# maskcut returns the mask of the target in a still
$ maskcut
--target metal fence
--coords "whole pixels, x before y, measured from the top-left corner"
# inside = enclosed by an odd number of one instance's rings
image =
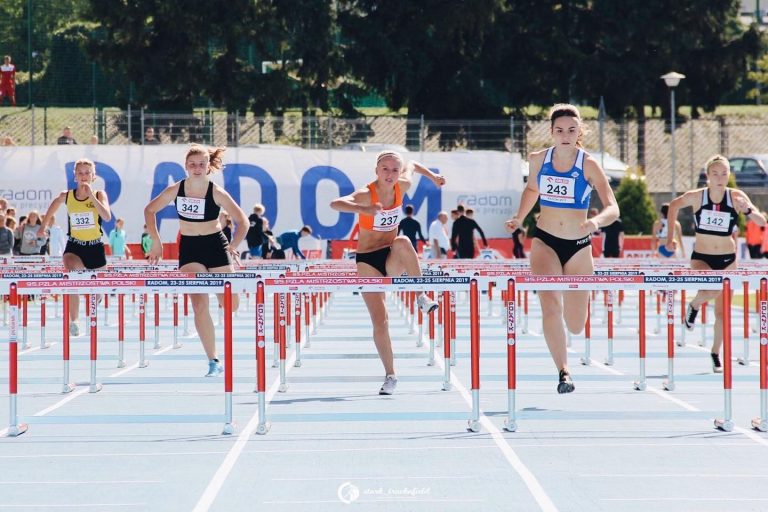
[[[146,128],[152,127],[159,142],[165,144],[198,142],[211,145],[251,147],[284,145],[315,149],[375,150],[382,144],[401,146],[411,151],[430,151],[492,150],[521,152],[525,157],[531,151],[546,147],[551,143],[549,121],[514,118],[491,120],[433,120],[386,116],[345,119],[330,117],[310,117],[294,114],[277,117],[256,117],[251,114],[235,115],[213,110],[201,110],[188,115],[154,113],[141,110],[41,108],[0,109],[0,136],[9,136],[19,145],[55,144],[64,127],[70,127],[76,141],[81,144],[91,143],[94,137],[103,145],[141,144]],[[594,151],[602,150],[626,163],[636,171],[644,174],[650,192],[669,192],[671,188],[671,136],[669,120],[651,119],[644,122],[636,120],[586,120],[585,147]],[[678,120],[675,133],[676,179],[678,192],[695,186],[702,163],[715,152],[727,155],[768,152],[764,148],[768,133],[768,118],[717,117],[712,119]]]

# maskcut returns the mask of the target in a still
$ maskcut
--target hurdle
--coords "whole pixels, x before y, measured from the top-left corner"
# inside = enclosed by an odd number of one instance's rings
[[[27,431],[30,424],[58,424],[177,423],[205,423],[220,422],[224,424],[222,434],[232,434],[234,430],[232,406],[233,373],[232,306],[233,281],[238,284],[238,291],[255,289],[255,274],[237,274],[233,273],[205,274],[175,273],[173,279],[139,278],[117,274],[94,277],[86,273],[71,273],[55,278],[34,279],[32,274],[18,280],[0,279],[0,293],[8,293],[11,298],[10,306],[9,353],[9,397],[10,411],[8,435],[15,438]],[[189,293],[223,293],[225,314],[224,319],[224,412],[220,414],[166,415],[91,415],[69,416],[32,416],[26,417],[19,415],[18,396],[18,338],[19,292],[30,295],[51,293],[54,288],[64,294],[63,306],[66,316],[69,306],[69,294],[119,293],[158,293],[171,290]],[[97,342],[97,301],[92,298],[89,303],[90,315],[90,380],[88,384],[88,391],[95,394],[103,389],[96,377]],[[64,392],[71,391],[75,386],[68,381],[69,359],[68,329],[64,327],[64,363],[65,369]]]
[[[762,432],[768,431],[768,279],[762,278],[759,285],[759,302],[760,345],[759,349],[760,355],[760,416],[752,420],[751,424],[753,428]]]
[[[730,287],[731,279],[712,275],[703,276],[635,275],[573,275],[569,276],[521,276],[508,278],[507,285],[507,396],[508,409],[505,421],[505,430],[512,432],[517,431],[516,394],[517,335],[516,310],[516,289],[529,289],[562,291],[585,290],[610,290],[619,286],[625,290],[652,290],[699,289],[722,290],[724,295],[724,376],[723,380],[724,394],[723,418],[715,419],[715,428],[728,432],[733,430],[731,389],[732,385],[731,367],[730,298]],[[646,390],[645,374],[645,295],[640,293],[640,358],[639,379],[633,383],[635,390]],[[669,391],[674,389],[673,347],[674,343],[674,322],[669,319],[673,312],[674,305],[671,293],[667,293],[668,297],[667,313],[668,317],[668,350]]]
[[[473,407],[467,422],[467,428],[474,433],[480,431],[479,410],[480,369],[479,358],[479,296],[477,280],[464,277],[344,277],[329,278],[316,277],[309,274],[305,277],[290,277],[258,279],[256,287],[257,333],[257,384],[256,391],[259,397],[259,422],[255,431],[256,435],[266,435],[272,427],[266,412],[266,365],[264,355],[265,341],[265,299],[267,291],[277,295],[281,295],[290,292],[317,293],[321,297],[331,292],[377,292],[422,291],[426,289],[444,294],[469,288],[470,296],[471,338],[470,342],[472,379],[471,392],[473,400]],[[446,352],[444,390],[451,389],[446,383],[450,384],[450,342],[451,326],[444,326],[445,346]],[[279,391],[288,390],[285,380],[285,351],[280,349],[280,382]],[[444,297],[442,314],[450,316],[450,300]],[[311,418],[298,419],[282,416],[283,421],[311,421]]]

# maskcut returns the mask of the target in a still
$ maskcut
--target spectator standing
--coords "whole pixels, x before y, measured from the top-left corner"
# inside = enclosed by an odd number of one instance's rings
[[[77,143],[72,136],[71,127],[67,126],[63,129],[61,136],[57,140],[57,145],[76,145]]]
[[[155,133],[153,127],[146,127],[143,142],[144,145],[158,145],[160,144],[159,140],[155,138]]]
[[[249,217],[249,228],[246,237],[246,242],[248,246],[250,258],[259,258],[263,256],[262,247],[265,241],[264,228],[265,223],[263,217],[266,208],[261,204],[258,203],[253,206],[253,212]]]
[[[426,244],[427,242],[423,236],[420,223],[413,217],[414,209],[412,205],[407,205],[403,208],[406,216],[401,221],[398,228],[398,235],[401,234],[405,235],[411,242],[418,255],[418,240],[420,240]]]
[[[19,228],[20,237],[19,252],[20,255],[35,255],[42,254],[42,248],[46,245],[46,236],[38,236],[38,231],[42,223],[39,214],[36,210],[32,210],[28,215],[25,221]]]
[[[760,225],[750,218],[749,218],[746,224],[746,242],[750,256],[753,259],[762,258],[762,253],[761,248],[764,236],[765,227]]]
[[[127,246],[126,241],[126,233],[124,229],[124,218],[118,218],[115,223],[115,227],[109,234],[109,243],[111,250],[112,256],[124,259],[130,257],[130,250]]]
[[[6,227],[6,218],[4,212],[0,212],[0,256],[6,256],[11,255],[14,243],[14,235],[13,230]]]
[[[309,236],[313,233],[311,227],[305,225],[300,230],[284,232],[279,236],[277,238],[277,243],[279,243],[282,250],[291,249],[294,255],[295,256],[302,259],[306,259],[305,255],[301,251],[298,244],[299,239],[305,236]]]
[[[145,259],[149,259],[150,252],[153,244],[153,241],[151,237],[148,232],[146,223],[143,228],[143,232],[140,241],[142,250]]]
[[[428,232],[430,246],[431,250],[432,258],[437,259],[443,259],[447,258],[447,253],[450,247],[450,243],[448,237],[446,225],[448,219],[448,215],[444,210],[438,213],[437,219],[430,224]]]
[[[457,258],[471,259],[475,257],[474,231],[476,230],[480,233],[485,249],[489,246],[482,230],[474,219],[468,218],[464,213],[464,205],[458,205],[457,209],[458,213],[458,217],[453,224],[451,235],[451,244],[455,246],[457,253]]]
[[[621,219],[619,218],[609,225],[601,228],[603,236],[603,257],[608,258],[616,258],[621,257],[624,241],[624,228]]]
[[[15,77],[16,69],[14,64],[12,64],[10,55],[6,55],[3,60],[3,64],[0,67],[0,106],[2,106],[4,102],[4,98],[8,97],[11,106],[16,106],[15,91]]]

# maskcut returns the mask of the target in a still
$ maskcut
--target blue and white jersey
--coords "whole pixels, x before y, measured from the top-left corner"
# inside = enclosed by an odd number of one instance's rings
[[[552,164],[552,158],[555,147],[551,147],[547,151],[541,169],[538,174],[538,185],[540,197],[540,205],[555,208],[578,209],[589,209],[590,196],[593,189],[584,174],[584,160],[587,155],[585,151],[579,149],[574,163],[570,170],[563,172],[556,171]]]

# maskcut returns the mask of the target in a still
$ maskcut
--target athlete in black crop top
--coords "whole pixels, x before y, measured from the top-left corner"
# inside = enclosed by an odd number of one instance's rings
[[[728,270],[736,267],[736,238],[738,234],[737,223],[739,214],[744,214],[761,226],[767,222],[743,191],[727,187],[730,170],[729,162],[724,156],[716,155],[709,159],[705,167],[708,179],[708,187],[687,191],[669,204],[668,219],[669,225],[673,225],[681,208],[692,207],[696,224],[695,249],[691,255],[691,268],[695,270]],[[723,338],[722,311],[723,306],[721,292],[700,290],[688,305],[685,321],[686,327],[691,331],[702,304],[715,298],[715,327],[711,355],[713,370],[718,373],[722,371],[719,354]],[[665,249],[674,252],[676,246],[673,229],[667,229]]]
[[[227,192],[210,180],[210,173],[222,168],[222,148],[211,150],[194,144],[188,151],[185,159],[186,179],[169,186],[148,204],[145,210],[145,222],[153,243],[149,258],[151,262],[156,262],[163,256],[163,248],[157,226],[156,213],[171,203],[175,203],[181,235],[179,246],[179,270],[187,272],[230,272],[234,271],[233,262],[237,257],[237,247],[244,239],[249,226],[248,218]],[[191,298],[195,319],[195,325],[209,361],[208,376],[212,377],[220,375],[223,369],[216,355],[215,336],[213,324],[209,311],[207,294],[191,294]],[[236,225],[231,244],[226,240],[218,219],[222,207],[228,212]],[[238,309],[238,298],[235,294],[233,298],[233,309]]]
[[[214,183],[209,180],[207,191],[204,198],[188,197],[185,192],[186,179],[179,182],[178,192],[174,201],[179,219],[188,222],[205,222],[219,219],[221,208],[215,201],[213,195]]]

